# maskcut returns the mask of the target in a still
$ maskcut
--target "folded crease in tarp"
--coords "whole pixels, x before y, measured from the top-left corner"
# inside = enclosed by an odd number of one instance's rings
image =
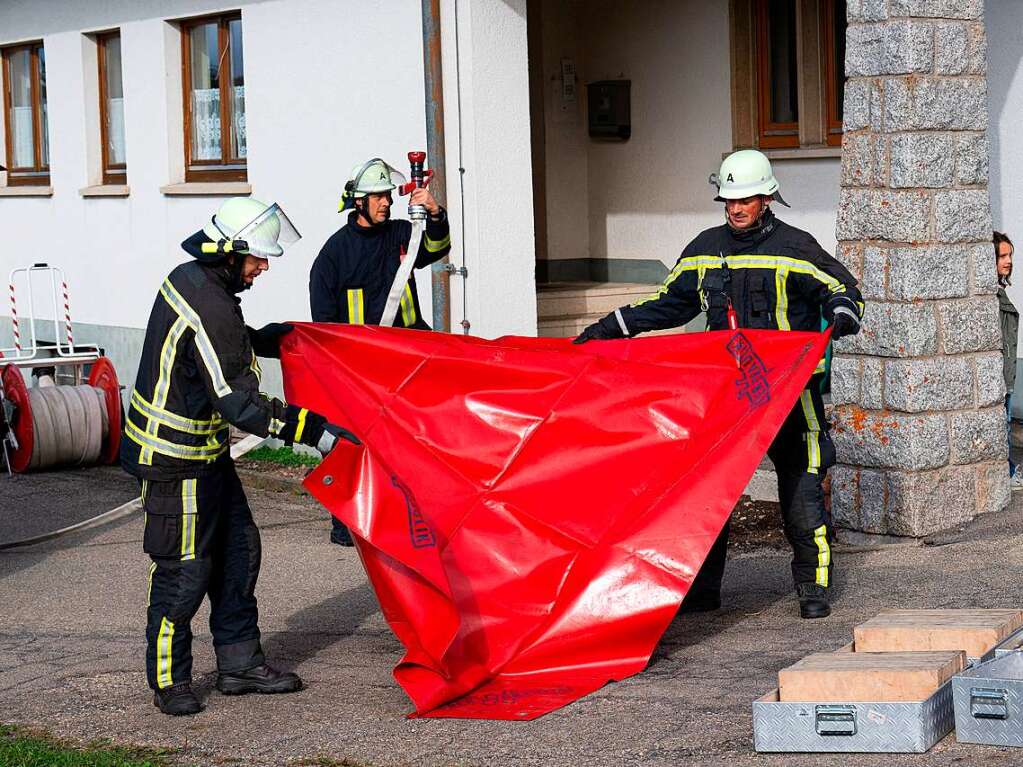
[[[750,477],[825,350],[826,334],[767,331],[710,332],[571,345],[568,340],[509,337],[495,340],[375,327],[297,323],[282,345],[286,398],[353,430],[365,444],[338,446],[305,481],[311,493],[351,530],[385,618],[407,651],[393,673],[414,704],[415,716],[532,719],[643,669]]]

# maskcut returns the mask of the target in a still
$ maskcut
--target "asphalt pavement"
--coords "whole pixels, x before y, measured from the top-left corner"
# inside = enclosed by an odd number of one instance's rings
[[[764,549],[732,557],[726,576],[723,610],[713,614],[680,616],[669,628],[647,670],[533,722],[509,722],[404,718],[412,707],[390,674],[402,651],[380,613],[355,551],[329,545],[327,514],[310,497],[252,487],[249,497],[262,532],[264,563],[258,589],[265,649],[272,662],[303,675],[308,688],[295,695],[228,698],[216,693],[213,653],[204,609],[195,620],[195,680],[207,708],[195,718],[170,718],[156,711],[144,678],[144,617],[147,559],[141,550],[142,519],[138,516],[25,549],[0,551],[0,721],[32,725],[77,742],[109,737],[114,742],[175,748],[179,763],[278,765],[324,757],[353,765],[719,765],[1023,765],[1023,751],[958,744],[952,735],[924,755],[762,755],[752,751],[751,700],[774,688],[777,670],[811,652],[838,648],[850,640],[852,627],[887,607],[1019,607],[1023,552],[1023,496],[1018,492],[1012,508],[922,545],[838,548],[834,614],[826,620],[801,621],[790,585],[787,553]],[[104,511],[135,495],[134,483],[103,469],[0,480],[0,539],[38,529],[38,506],[49,508],[47,522],[64,525],[71,517]]]

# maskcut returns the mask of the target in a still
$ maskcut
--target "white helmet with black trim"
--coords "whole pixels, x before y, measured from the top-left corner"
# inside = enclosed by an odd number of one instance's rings
[[[368,194],[389,192],[406,183],[406,179],[404,175],[380,158],[374,158],[353,167],[351,174],[347,182],[338,208],[339,212],[355,208],[354,200],[364,197]]]
[[[781,204],[789,207],[787,202],[780,195],[778,183],[773,173],[770,161],[762,152],[752,149],[744,149],[732,153],[722,161],[719,172],[710,176],[710,183],[718,188],[714,200],[720,202],[751,197],[760,195],[772,197]]]
[[[203,228],[203,233],[216,245],[219,253],[234,252],[253,255],[262,258],[278,257],[283,254],[284,246],[290,246],[302,237],[278,203],[268,205],[258,200],[246,197],[235,197],[225,201],[212,218]]]

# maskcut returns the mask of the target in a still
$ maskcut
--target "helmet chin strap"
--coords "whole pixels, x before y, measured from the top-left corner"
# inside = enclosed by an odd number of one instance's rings
[[[368,204],[368,200],[367,196],[362,198],[358,198],[354,201],[354,205],[357,217],[358,218],[365,222],[365,226],[373,227],[373,222],[370,220],[366,210]],[[360,204],[360,199],[362,200],[362,204]]]

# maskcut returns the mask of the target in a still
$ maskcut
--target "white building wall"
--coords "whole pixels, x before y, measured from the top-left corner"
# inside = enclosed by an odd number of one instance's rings
[[[658,259],[671,266],[684,245],[700,231],[723,222],[721,205],[713,202],[708,177],[732,148],[728,14],[728,4],[651,0],[641,5],[603,0],[549,0],[544,5],[544,22],[561,31],[560,39],[549,35],[545,42],[545,83],[547,91],[547,175],[549,258],[579,258],[582,245],[590,258]],[[789,223],[809,231],[832,253],[835,246],[834,225],[839,193],[839,159],[775,160],[775,171],[791,210],[776,205],[776,211]],[[607,79],[631,79],[632,137],[626,142],[592,141],[587,134],[585,83]],[[562,56],[578,59],[581,104],[571,119],[551,113],[561,81],[554,79]],[[580,209],[588,212],[588,231],[580,231]],[[586,173],[579,169],[580,152],[586,155]],[[585,179],[585,192],[579,188],[579,179]]]
[[[507,334],[534,336],[537,328],[528,67],[526,29],[526,0],[442,0],[446,143],[449,210],[452,218],[453,262],[468,267],[468,280],[451,279],[452,327],[458,333],[464,285],[467,291],[468,318],[473,336],[494,337]],[[460,183],[464,185],[464,238],[462,231]]]

